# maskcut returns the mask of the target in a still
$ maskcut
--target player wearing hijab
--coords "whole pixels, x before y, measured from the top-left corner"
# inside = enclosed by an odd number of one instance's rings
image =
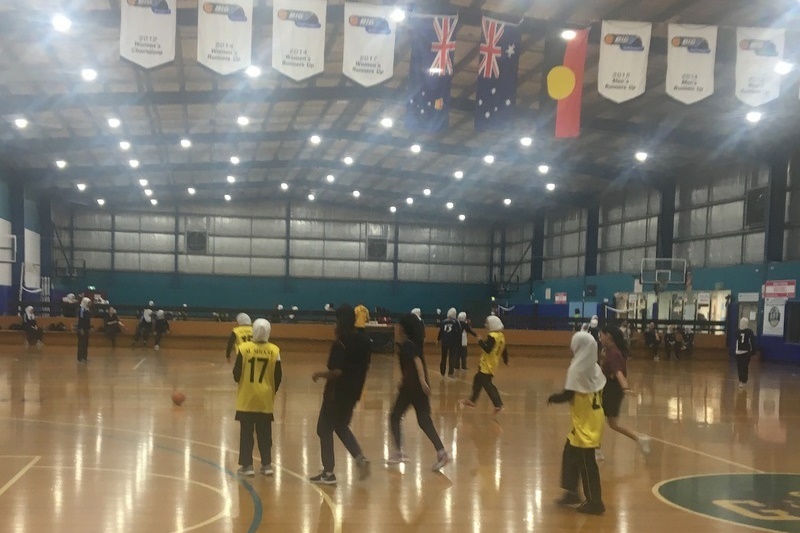
[[[756,353],[756,342],[754,333],[749,327],[749,320],[743,317],[740,321],[738,330],[736,336],[735,352],[736,356],[739,381],[739,389],[745,388],[749,377],[749,365],[751,357]]]
[[[251,341],[253,332],[251,319],[249,315],[245,313],[239,313],[236,317],[237,326],[233,328],[229,338],[226,350],[226,358],[230,363],[231,352],[235,353],[239,345],[245,342]]]
[[[425,325],[421,312],[420,308],[413,308],[410,313],[416,317],[418,321],[415,325],[415,329],[411,335],[411,339],[414,343],[420,350],[420,351],[424,352],[425,335]]]
[[[239,345],[235,364],[233,370],[233,376],[238,385],[236,409],[236,418],[240,423],[239,475],[254,476],[252,451],[254,443],[253,434],[255,430],[262,465],[260,471],[262,475],[269,476],[273,474],[271,462],[272,434],[271,425],[274,419],[274,401],[282,380],[280,353],[279,347],[269,341],[271,326],[266,319],[257,319],[253,324],[252,340]]]
[[[548,404],[569,402],[572,428],[567,438],[562,457],[561,487],[565,490],[565,495],[556,502],[561,505],[579,505],[577,510],[582,513],[599,515],[606,512],[602,499],[599,471],[595,457],[595,449],[600,446],[604,423],[604,413],[602,405],[602,390],[606,383],[606,379],[597,361],[598,350],[597,343],[588,332],[578,332],[573,335],[570,347],[573,355],[563,392],[552,394],[548,399]],[[578,480],[581,480],[586,501],[582,503],[578,493]]]
[[[461,341],[461,325],[457,318],[457,310],[451,307],[447,312],[447,316],[445,320],[441,321],[437,338],[437,344],[441,343],[441,351],[440,372],[443,377],[447,367],[447,378],[455,378],[455,370],[459,365]]]
[[[158,310],[156,313],[156,318],[154,322],[154,333],[155,331],[154,347],[155,351],[160,349],[160,342],[163,335],[170,333],[170,326],[168,321],[163,310]]]
[[[479,365],[479,370],[476,374],[473,381],[472,395],[468,400],[464,400],[462,404],[468,407],[475,407],[475,403],[482,389],[486,390],[494,406],[495,415],[499,414],[503,407],[503,403],[496,387],[492,381],[501,357],[504,363],[508,366],[508,356],[505,338],[502,332],[504,326],[500,318],[494,315],[486,317],[485,326],[489,333],[486,340],[479,339],[478,343],[483,351]]]
[[[116,338],[124,327],[114,307],[109,307],[107,314],[104,317],[104,332],[111,342],[112,348],[115,348],[116,344]]]
[[[42,339],[43,335],[43,331],[38,327],[32,306],[27,306],[24,311],[23,318],[23,328],[26,333],[26,345],[30,345],[35,344],[40,350],[43,345]]]
[[[461,335],[460,364],[460,369],[466,372],[467,368],[468,342],[467,333],[475,337],[479,337],[472,329],[467,319],[467,314],[463,311],[458,314],[458,320],[460,324],[462,332]]]
[[[143,311],[132,342],[132,347],[136,347],[139,340],[142,339],[143,344],[146,348],[149,336],[153,329],[153,313],[152,309],[146,308]]]
[[[597,315],[593,315],[590,320],[588,326],[587,331],[595,340],[599,345],[599,320]]]
[[[78,320],[76,330],[78,339],[77,350],[77,359],[78,363],[86,363],[88,358],[89,334],[91,327],[91,316],[90,312],[91,302],[89,298],[85,297],[81,300],[77,315]]]

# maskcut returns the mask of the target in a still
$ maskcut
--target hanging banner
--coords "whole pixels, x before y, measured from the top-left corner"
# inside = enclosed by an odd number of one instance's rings
[[[479,47],[477,88],[476,89],[475,127],[479,130],[490,129],[508,129],[516,118],[516,100],[519,58],[521,49],[521,36],[519,24],[505,22],[484,16],[482,20],[482,39]]]
[[[273,17],[272,65],[274,69],[296,81],[300,81],[324,72],[325,33],[326,29],[326,0],[274,0]]]
[[[758,106],[776,99],[780,93],[781,75],[775,72],[775,67],[783,58],[784,53],[785,31],[781,29],[763,28],[737,28],[737,38],[736,83],[735,87],[736,97],[747,105]]]
[[[153,68],[173,61],[175,57],[176,29],[176,0],[120,0],[121,21],[120,34],[120,56],[144,68]]]
[[[598,92],[606,98],[617,103],[621,103],[632,99],[644,93],[646,85],[647,69],[652,27],[651,23],[618,21],[602,21],[598,82]]]
[[[232,0],[236,3],[216,2],[200,0],[198,4],[197,55],[199,63],[220,74],[227,75],[246,68],[251,65],[252,33],[253,0]]]
[[[666,80],[666,91],[669,96],[685,104],[693,104],[706,98],[714,93],[715,83],[714,73],[718,30],[716,26],[707,26],[670,24],[668,28],[668,62]]]
[[[572,138],[580,135],[583,84],[586,58],[588,47],[589,29],[574,30],[576,37],[568,41],[557,35],[546,38],[544,63],[547,74],[546,95],[540,99],[540,108],[543,119],[542,123],[554,134],[555,138]]]
[[[396,23],[389,17],[394,7],[346,2],[344,10],[344,31],[343,74],[362,86],[370,87],[390,79],[393,75],[393,69],[396,33]]]

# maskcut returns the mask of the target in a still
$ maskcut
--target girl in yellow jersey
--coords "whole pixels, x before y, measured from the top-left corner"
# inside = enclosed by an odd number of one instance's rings
[[[566,492],[562,498],[556,502],[560,505],[570,505],[581,504],[577,507],[578,512],[598,515],[604,513],[605,509],[602,499],[599,472],[595,457],[595,451],[600,445],[604,424],[604,413],[602,405],[602,391],[607,381],[597,361],[597,343],[590,333],[581,331],[574,334],[570,345],[573,356],[568,372],[564,391],[548,397],[548,404],[569,402],[572,427],[563,451],[561,485]],[[578,494],[578,479],[581,480],[586,501],[582,503]]]
[[[501,320],[496,315],[491,315],[486,318],[485,326],[489,333],[486,340],[479,339],[478,343],[483,351],[479,364],[479,370],[474,377],[472,393],[470,398],[461,402],[466,407],[475,407],[475,403],[480,393],[481,389],[485,389],[494,406],[495,416],[503,409],[503,403],[499,393],[492,381],[502,355],[504,364],[508,366],[508,356],[505,338],[502,332],[504,326]]]
[[[226,350],[226,358],[230,363],[231,353],[236,353],[235,352],[239,345],[245,342],[252,340],[252,324],[250,316],[245,313],[240,313],[236,316],[237,326],[233,328],[233,329],[229,338]]]
[[[259,450],[261,457],[261,473],[266,476],[274,474],[271,464],[272,431],[271,424],[273,420],[274,399],[281,382],[282,374],[279,348],[268,341],[271,330],[271,324],[266,319],[257,319],[253,324],[252,340],[239,344],[236,361],[233,370],[233,376],[238,385],[236,409],[236,419],[241,423],[239,463],[241,467],[238,471],[239,475],[254,476],[252,452],[254,443],[253,432],[257,434]]]

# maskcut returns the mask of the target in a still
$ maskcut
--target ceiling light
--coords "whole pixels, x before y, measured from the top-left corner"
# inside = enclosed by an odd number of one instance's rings
[[[423,190],[423,191],[424,196],[430,196],[431,194],[431,189],[427,188]]]
[[[244,116],[239,116],[237,119],[237,124],[241,126],[245,126],[249,125],[250,121],[248,117]]]
[[[312,135],[309,139],[310,142],[315,145],[319,145],[321,142],[321,138],[320,136],[315,134],[316,135]]]
[[[746,114],[746,120],[751,123],[755,123],[759,122],[762,118],[762,113],[757,111],[751,111]]]
[[[140,164],[140,162],[139,161],[135,159],[131,159],[130,161],[129,159],[129,165],[133,168],[138,168]]]
[[[343,163],[347,165],[352,165],[354,161],[352,157],[348,156],[347,156],[342,159]]]
[[[98,204],[98,205],[102,206],[105,205],[105,200],[101,198],[100,198],[96,200]]]
[[[572,40],[576,38],[577,34],[574,30],[570,30],[568,29],[561,32],[561,38],[565,40]]]
[[[248,77],[252,78],[256,78],[260,76],[262,72],[260,67],[259,67],[255,65],[250,65],[245,69],[245,73]]]
[[[394,206],[390,206],[389,210],[390,210],[391,213],[395,213],[397,210],[398,209]]]
[[[380,123],[382,127],[387,128],[392,128],[393,126],[393,119],[388,117],[384,117],[381,121]]]
[[[235,183],[236,179],[235,176],[231,175],[228,175],[227,178],[227,182],[233,184],[231,183]]]
[[[460,180],[461,179],[464,177],[464,172],[460,170],[458,170],[454,172],[454,176],[455,178]]]
[[[84,80],[89,82],[94,81],[98,76],[98,72],[94,69],[89,68],[85,68],[81,70],[81,75]]]
[[[538,166],[538,172],[541,174],[546,174],[549,172],[550,168],[548,165],[542,164]]]
[[[54,29],[60,32],[67,32],[71,27],[72,23],[69,18],[62,14],[55,14],[51,19],[51,23]]]
[[[510,198],[507,198],[503,200],[504,205],[508,206],[511,205],[512,202]]]
[[[648,157],[648,152],[639,151],[635,153],[635,159],[640,162],[642,162],[646,161]]]
[[[64,160],[58,160],[55,162],[56,166],[60,169],[62,169],[66,168],[67,164],[68,163]]]
[[[525,136],[527,137],[522,137],[520,140],[520,144],[525,147],[530,147],[532,144],[532,139],[533,138]]]
[[[77,189],[82,192],[85,191],[86,187],[86,184],[82,183],[77,183],[79,184],[76,184]]]
[[[227,194],[225,194],[224,197],[225,201],[231,201],[231,195]]]
[[[546,185],[546,189],[549,191],[554,191],[556,187],[557,186],[553,183],[547,183]]]
[[[466,218],[467,217],[463,214],[459,214],[458,218],[460,221],[464,221]]]
[[[395,22],[402,22],[406,19],[406,14],[404,10],[398,7],[393,10],[390,15],[391,20]]]
[[[355,198],[359,198],[360,196],[360,192],[358,190],[354,190],[353,193],[352,193]]]
[[[486,164],[493,164],[495,160],[495,158],[493,155],[489,154],[487,155],[485,155],[483,159]]]
[[[19,129],[23,129],[27,127],[28,125],[28,121],[24,118],[16,118],[14,122],[15,126]]]
[[[331,174],[330,174],[326,176],[326,178],[327,182],[332,183],[335,181],[335,177]]]
[[[408,197],[406,200],[406,202],[408,205],[412,205],[414,202],[413,198],[412,197]]]
[[[411,146],[410,149],[412,153],[417,153],[417,154],[421,152],[421,146],[417,144],[415,144]]]
[[[152,196],[153,192],[151,189],[145,189],[144,192],[145,195],[149,197]]]
[[[154,206],[156,206],[158,204],[158,200],[154,198],[153,197],[150,201],[150,203]]]
[[[146,179],[139,179],[139,182],[140,186],[145,187],[148,185],[148,180]]]
[[[117,128],[121,125],[121,121],[117,118],[112,117],[107,120],[109,127],[113,128]]]
[[[307,197],[309,201],[312,201],[312,203],[315,199],[315,195],[313,193],[309,193]]]
[[[180,143],[181,147],[186,148],[188,148],[192,146],[192,144],[191,140],[184,138],[185,139],[181,139]]]
[[[126,141],[120,141],[119,144],[120,149],[124,151],[125,151],[129,150],[131,146],[130,142]]]
[[[189,195],[193,195],[196,194],[196,189],[193,187],[189,187],[187,190],[187,191]]]
[[[453,209],[454,207],[454,203],[452,202],[447,202],[446,204],[446,208],[449,210]]]
[[[235,156],[231,156],[230,159],[230,163],[234,165],[238,165],[240,162],[240,161],[239,157]]]
[[[780,61],[775,65],[774,70],[778,75],[786,75],[790,73],[793,69],[794,65],[792,63],[784,61]]]
[[[287,183],[284,182],[280,184],[280,188],[285,191],[288,190],[289,186]]]

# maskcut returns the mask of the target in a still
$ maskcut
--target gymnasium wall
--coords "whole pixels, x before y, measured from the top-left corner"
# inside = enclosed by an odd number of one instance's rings
[[[793,157],[789,179],[787,195],[786,224],[784,243],[784,258],[794,260],[800,260],[800,155]]]
[[[567,277],[583,275],[585,263],[584,258],[586,242],[586,234],[587,214],[585,209],[573,208],[548,215],[545,224],[544,261],[543,270],[545,279]]]
[[[630,185],[624,189],[613,188],[603,195],[600,205],[600,223],[598,241],[598,274],[622,273],[633,274],[640,272],[642,258],[656,256],[656,244],[658,224],[658,216],[660,212],[660,195],[659,191],[640,186]]]
[[[11,223],[11,212],[10,193],[8,185],[5,181],[0,181],[0,236],[4,236],[12,234]],[[4,262],[0,264],[0,298],[4,303],[12,292],[11,287],[12,283],[11,264]],[[6,251],[2,251],[4,261],[10,259],[9,255]]]

